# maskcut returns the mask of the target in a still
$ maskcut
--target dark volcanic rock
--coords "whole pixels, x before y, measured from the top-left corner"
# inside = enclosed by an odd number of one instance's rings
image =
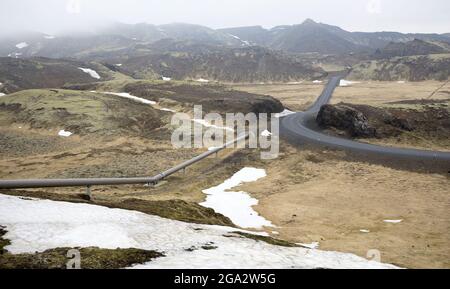
[[[361,112],[353,108],[343,105],[336,106],[330,105],[324,105],[321,109],[317,117],[317,122],[321,127],[326,128],[330,128],[330,127],[345,131],[353,137],[376,137],[376,130],[370,126],[367,117]]]

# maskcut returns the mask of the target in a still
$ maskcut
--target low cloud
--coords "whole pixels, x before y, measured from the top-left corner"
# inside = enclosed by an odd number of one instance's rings
[[[81,13],[81,1],[79,0],[67,0],[66,9],[67,13],[72,14],[77,14]]]
[[[367,3],[366,9],[367,13],[372,14],[381,14],[382,12],[382,5],[381,0],[369,0]]]

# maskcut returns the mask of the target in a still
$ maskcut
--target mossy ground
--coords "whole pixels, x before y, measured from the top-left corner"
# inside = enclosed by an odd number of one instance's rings
[[[87,248],[60,248],[48,250],[44,252],[31,254],[15,254],[5,253],[0,256],[0,269],[68,269],[67,264],[73,256],[67,255],[70,250],[75,249],[80,252],[80,269],[119,269],[129,267],[136,264],[141,264],[149,262],[156,258],[165,256],[159,252],[136,249],[118,249],[112,250],[91,247]]]

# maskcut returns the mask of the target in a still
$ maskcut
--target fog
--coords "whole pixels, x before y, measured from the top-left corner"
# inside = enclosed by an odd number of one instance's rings
[[[394,0],[289,0],[102,0],[0,0],[0,34],[11,33],[21,30],[31,30],[55,34],[70,30],[91,30],[111,22],[162,24],[180,22],[204,25],[213,28],[258,25],[268,28],[279,25],[302,23],[308,17],[320,22],[336,25],[351,31],[386,31],[450,33],[450,0]]]

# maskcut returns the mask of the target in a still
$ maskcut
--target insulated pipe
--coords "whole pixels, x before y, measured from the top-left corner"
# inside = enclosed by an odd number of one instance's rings
[[[37,188],[60,187],[86,187],[108,185],[122,185],[145,184],[154,184],[165,178],[198,162],[220,151],[237,142],[247,139],[249,135],[245,134],[228,143],[227,143],[220,147],[215,148],[179,165],[153,177],[129,178],[102,178],[80,179],[40,179],[18,180],[0,180],[0,189],[14,189]]]

